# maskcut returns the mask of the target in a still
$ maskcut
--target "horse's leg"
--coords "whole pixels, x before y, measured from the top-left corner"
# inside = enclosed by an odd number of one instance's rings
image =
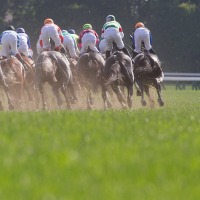
[[[2,101],[0,99],[0,111],[3,111],[4,110],[3,107]]]
[[[29,90],[29,88],[25,82],[24,87],[25,91],[27,92],[28,98],[29,101],[33,101],[32,95],[31,94]]]
[[[164,102],[162,98],[161,85],[161,83],[159,82],[157,82],[156,78],[154,84],[157,92],[158,98],[158,102],[160,106],[164,106]]]
[[[144,98],[144,86],[142,82],[140,82],[139,85],[141,93],[141,102],[142,106],[146,106],[147,103],[146,102]]]
[[[86,96],[87,110],[92,110],[93,100],[92,96],[91,87],[90,85],[86,85],[85,88],[86,86]]]
[[[66,87],[63,85],[61,88],[61,92],[62,92],[65,98],[67,105],[67,109],[71,110],[72,109],[71,105],[71,101],[69,97],[67,97],[66,91]]]
[[[70,80],[67,86],[68,86],[69,89],[73,99],[72,102],[74,104],[76,104],[78,100],[77,101],[77,97],[74,86],[71,80]]]
[[[39,91],[41,95],[42,101],[42,108],[43,110],[47,110],[47,105],[44,99],[44,83],[40,83],[39,86]]]
[[[126,109],[127,107],[126,102],[121,90],[120,89],[119,85],[116,85],[116,83],[112,83],[111,86],[116,95],[118,100],[122,106],[123,109]]]
[[[151,96],[149,90],[149,86],[146,86],[145,84],[144,89],[144,90],[149,100],[149,104],[151,108],[154,108],[155,107],[155,103],[153,98]]]
[[[107,110],[110,108],[112,108],[112,105],[110,101],[109,102],[107,87],[104,85],[102,85],[102,96],[104,104],[104,109]]]
[[[13,102],[12,102],[10,97],[8,93],[8,89],[6,88],[4,88],[4,91],[7,97],[9,108],[9,110],[14,110],[14,106]]]
[[[127,101],[129,108],[132,108],[132,103],[133,89],[133,85],[131,85],[127,86],[128,93],[127,100]]]
[[[56,98],[57,102],[58,105],[61,110],[62,108],[62,101],[59,91],[59,87],[56,85],[52,85],[52,90]]]

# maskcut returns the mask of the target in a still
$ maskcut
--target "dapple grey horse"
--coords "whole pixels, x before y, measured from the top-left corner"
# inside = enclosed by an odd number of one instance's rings
[[[69,62],[65,55],[59,52],[55,51],[45,51],[40,54],[37,59],[36,64],[36,70],[35,85],[37,89],[38,87],[42,98],[42,107],[45,111],[47,108],[46,103],[44,97],[44,86],[45,82],[47,82],[51,85],[52,89],[57,101],[58,106],[62,109],[62,100],[59,91],[60,88],[64,96],[67,103],[67,108],[71,110],[71,103],[75,103],[78,101],[77,100],[74,88],[72,81],[72,73],[71,71]],[[70,94],[70,96],[68,96],[66,90],[68,87]]]

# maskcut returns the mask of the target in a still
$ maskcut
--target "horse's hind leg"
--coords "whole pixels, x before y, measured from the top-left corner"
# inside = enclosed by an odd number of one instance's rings
[[[60,109],[62,109],[62,100],[59,92],[59,88],[56,86],[52,86],[52,90],[56,98],[57,102],[57,103]]]
[[[41,95],[42,101],[42,108],[43,110],[47,110],[47,105],[44,99],[44,83],[41,83],[39,86],[39,91]]]
[[[3,107],[2,101],[0,99],[0,111],[3,111],[4,110]]]
[[[69,89],[73,99],[72,102],[74,104],[76,104],[78,100],[77,101],[77,97],[74,86],[72,82],[73,81],[69,81],[68,86]]]
[[[162,98],[161,91],[161,83],[158,83],[157,81],[153,84],[155,84],[155,87],[157,92],[158,98],[158,102],[160,106],[164,106],[164,102]]]
[[[9,110],[14,110],[14,106],[13,102],[12,102],[10,97],[8,93],[8,89],[6,88],[4,88],[4,91],[6,95],[8,102]]]
[[[147,96],[148,96],[149,102],[150,107],[153,108],[155,107],[155,103],[153,98],[151,96],[149,90],[149,86],[146,86],[145,84],[144,89]]]
[[[61,88],[61,92],[62,92],[65,98],[67,105],[67,109],[71,110],[72,109],[71,104],[71,100],[68,96],[67,98],[66,89],[66,87],[63,85]]]
[[[123,109],[126,109],[127,107],[126,102],[121,90],[120,89],[119,85],[117,85],[114,83],[112,84],[111,85],[111,86],[116,95],[118,100],[122,106]]]
[[[102,88],[102,96],[104,104],[104,109],[107,110],[110,108],[112,108],[112,105],[110,101],[109,102],[107,87],[103,85]]]
[[[129,108],[132,108],[132,103],[133,89],[133,85],[129,85],[131,86],[127,86],[128,93],[127,100],[127,101]]]

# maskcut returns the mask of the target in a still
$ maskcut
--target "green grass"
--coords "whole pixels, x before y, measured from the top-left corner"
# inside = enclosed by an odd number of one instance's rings
[[[48,112],[0,112],[0,200],[19,200],[23,199],[36,200],[108,200],[123,200],[127,199],[142,200],[178,200],[199,199],[200,195],[200,106],[200,92],[191,90],[177,91],[170,88],[164,91],[165,107],[153,109],[145,108],[140,108],[129,111],[112,110],[107,112],[101,111],[84,111],[60,112],[56,111]]]

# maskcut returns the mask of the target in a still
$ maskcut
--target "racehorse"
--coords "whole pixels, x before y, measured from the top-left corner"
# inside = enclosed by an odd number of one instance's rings
[[[127,108],[127,103],[129,108],[133,108],[132,107],[133,85],[134,81],[133,69],[132,62],[131,58],[121,51],[116,51],[113,55],[106,60],[105,66],[103,72],[103,77],[105,89],[104,94],[107,91],[107,87],[109,84],[116,95],[118,100],[122,106],[122,108]],[[126,87],[128,92],[127,101],[125,99],[120,87],[122,85]],[[106,95],[104,95],[103,96],[103,97],[104,102],[108,101]],[[105,108],[107,109],[106,104],[105,104]]]
[[[8,100],[9,110],[12,110],[19,106],[21,106],[21,103],[22,91],[24,83],[24,69],[22,63],[15,57],[12,56],[2,61],[1,60],[0,65],[2,70],[3,78],[5,82],[7,85],[7,87],[6,88],[4,84],[3,86],[4,92],[5,92]],[[2,109],[3,109],[2,105],[1,108]]]
[[[45,111],[47,108],[46,103],[44,97],[44,86],[45,82],[47,82],[51,85],[52,89],[57,101],[57,103],[60,109],[62,108],[62,100],[59,91],[60,88],[64,96],[67,103],[67,108],[71,110],[71,103],[75,103],[78,101],[77,100],[72,81],[72,74],[70,69],[69,62],[65,55],[60,53],[61,52],[53,51],[45,51],[40,54],[37,59],[36,64],[36,66],[35,87],[38,88],[41,95],[42,101],[42,107]],[[66,89],[67,88],[69,88],[70,94],[72,97],[67,96]]]
[[[105,61],[101,54],[97,52],[95,52],[88,50],[88,52],[80,56],[80,57],[77,64],[77,72],[78,80],[80,84],[82,89],[85,89],[86,93],[86,95],[87,109],[90,110],[92,109],[92,105],[94,104],[94,99],[92,96],[92,92],[96,92],[98,89],[98,88],[102,86],[102,76],[101,76]]]
[[[161,94],[161,82],[163,81],[164,75],[161,67],[161,63],[157,56],[148,52],[143,52],[139,54],[133,59],[134,66],[134,70],[135,80],[138,84],[140,88],[141,92],[141,102],[143,106],[146,106],[146,102],[144,98],[144,90],[149,99],[150,104],[151,108],[155,106],[155,103],[153,99],[150,94],[149,90],[151,86],[155,87],[157,92],[158,98],[158,102],[160,106],[163,106],[164,104]]]

